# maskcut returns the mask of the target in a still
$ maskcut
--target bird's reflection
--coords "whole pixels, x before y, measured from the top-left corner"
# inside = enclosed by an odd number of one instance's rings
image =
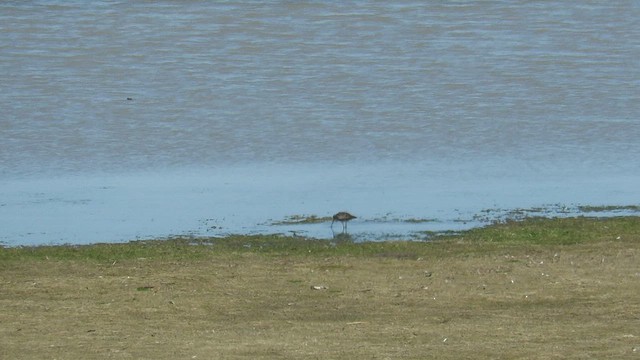
[[[354,241],[353,237],[349,234],[345,232],[337,233],[333,232],[333,240],[332,242],[337,245],[338,244],[353,243]]]

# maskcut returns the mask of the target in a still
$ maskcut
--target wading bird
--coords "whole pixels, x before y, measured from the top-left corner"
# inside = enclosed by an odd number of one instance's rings
[[[339,212],[334,215],[333,215],[332,219],[331,228],[333,228],[333,225],[335,221],[339,221],[342,223],[343,227],[343,232],[345,232],[346,234],[347,228],[347,222],[357,217],[347,212]]]

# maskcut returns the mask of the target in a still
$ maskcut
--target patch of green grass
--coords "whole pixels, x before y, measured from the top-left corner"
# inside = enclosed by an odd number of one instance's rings
[[[640,231],[640,217],[634,217],[594,218],[582,217],[556,219],[543,218],[530,218],[520,221],[508,221],[483,228],[469,230],[455,236],[469,241],[497,243],[517,243],[543,245],[567,245],[598,240],[611,240],[635,237]]]
[[[128,243],[105,243],[86,245],[62,245],[4,248],[0,248],[0,260],[24,259],[47,260],[84,260],[107,261],[116,261],[128,259],[149,258],[171,258],[175,259],[186,258],[197,258],[206,255],[202,250],[195,246],[189,246],[189,238],[175,238],[166,240],[133,241]]]

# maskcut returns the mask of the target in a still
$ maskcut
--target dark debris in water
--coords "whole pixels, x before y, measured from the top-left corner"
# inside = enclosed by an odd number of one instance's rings
[[[282,225],[305,224],[313,224],[326,222],[330,222],[332,219],[330,216],[322,217],[315,215],[291,215],[282,220],[278,221],[271,222],[270,225]]]
[[[632,215],[640,212],[640,205],[615,205],[599,206],[575,205],[553,204],[539,207],[527,208],[505,209],[485,209],[473,217],[473,220],[487,223],[500,222],[511,220],[521,220],[532,217],[546,217],[551,218],[555,217],[580,216],[585,214],[605,216],[608,214],[625,214]]]

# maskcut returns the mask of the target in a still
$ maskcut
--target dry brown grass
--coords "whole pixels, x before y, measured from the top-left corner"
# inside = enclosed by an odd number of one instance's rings
[[[366,255],[317,255],[221,251],[197,259],[139,258],[116,261],[55,260],[24,259],[4,261],[0,266],[0,357],[10,359],[225,359],[247,358],[298,359],[481,359],[571,359],[640,358],[640,242],[636,236],[632,241],[611,239],[568,245],[479,244],[456,239],[428,245],[419,258],[395,252]]]

